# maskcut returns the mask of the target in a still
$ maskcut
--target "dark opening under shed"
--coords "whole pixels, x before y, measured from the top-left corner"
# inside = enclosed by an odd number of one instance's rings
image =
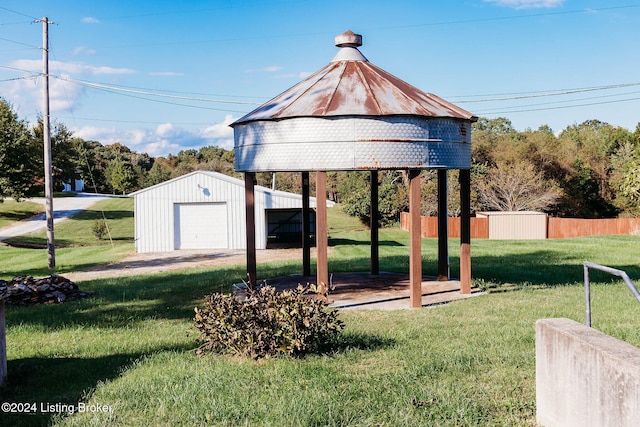
[[[420,170],[433,169],[438,170],[438,276],[442,281],[450,278],[447,237],[447,169],[460,169],[461,236],[460,279],[462,293],[471,293],[470,232],[471,123],[477,119],[474,115],[430,93],[425,93],[369,62],[358,49],[362,44],[362,36],[348,31],[335,37],[335,43],[340,49],[330,63],[307,78],[233,123],[234,133],[235,169],[245,175],[247,238],[247,274],[251,284],[257,283],[253,194],[256,172],[301,171],[303,192],[302,229],[309,229],[309,172],[315,172],[317,200],[324,200],[326,192],[326,172],[342,170],[370,170],[371,177],[371,274],[379,274],[378,257],[378,213],[377,176],[380,169],[408,169],[410,185],[410,303],[413,308],[421,305],[422,269],[420,211]],[[316,215],[317,283],[328,284],[327,235],[326,206],[317,202]],[[310,275],[310,245],[308,233],[303,233],[303,275]]]

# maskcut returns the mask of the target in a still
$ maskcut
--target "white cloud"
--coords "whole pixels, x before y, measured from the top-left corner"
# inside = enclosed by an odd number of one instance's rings
[[[52,113],[56,113],[72,111],[75,108],[85,92],[85,88],[77,85],[72,85],[58,79],[50,79],[49,91],[50,105],[50,109]],[[33,95],[37,100],[36,94]]]
[[[82,20],[83,23],[95,24],[99,24],[100,22],[97,18],[91,17],[84,17]]]
[[[229,114],[225,116],[225,119],[220,123],[214,124],[202,130],[202,135],[207,138],[211,138],[215,139],[220,138],[233,138],[233,129],[229,125],[234,122],[237,118]]]
[[[267,66],[267,67],[255,69],[250,69],[244,71],[247,73],[271,73],[279,71],[283,69],[283,67],[279,66]]]
[[[31,80],[19,80],[0,84],[0,91],[7,100],[8,98],[28,121],[34,122],[38,114],[42,113],[43,109],[42,102],[42,80],[39,78]],[[71,111],[75,108],[86,91],[82,86],[69,84],[63,80],[52,78],[49,81],[49,104],[51,113],[58,113]]]
[[[137,72],[130,69],[88,65],[81,63],[50,61],[49,68],[52,77],[49,80],[50,91],[49,89],[50,107],[52,113],[68,112],[75,109],[87,91],[84,87],[64,80],[71,78],[80,78],[84,76],[103,75],[114,75],[133,74]],[[42,69],[42,64],[40,60],[17,60],[12,62],[11,66],[18,69],[33,72],[34,79],[17,80],[0,83],[0,91],[6,99],[10,100],[22,113],[28,121],[34,121],[37,115],[43,111],[42,104],[42,80],[40,76]]]
[[[75,136],[88,140],[94,140],[106,145],[118,142],[139,153],[147,153],[155,158],[161,156],[165,157],[169,154],[176,154],[180,151],[188,149],[198,149],[204,146],[216,145],[226,149],[233,149],[233,129],[227,126],[238,118],[228,114],[223,121],[201,129],[191,130],[185,129],[170,123],[159,124],[155,129],[135,129],[125,130],[113,128],[88,126],[72,129]]]
[[[177,76],[181,76],[185,75],[183,73],[164,71],[166,72],[149,72],[148,74],[152,76],[170,76],[168,77]]]
[[[170,123],[164,123],[166,124],[162,124],[157,127],[155,132],[158,136],[162,137],[166,137],[170,136],[173,132],[174,128],[172,124]]]
[[[512,7],[516,9],[546,8],[552,8],[562,6],[565,0],[484,0],[485,2],[500,5],[498,6]]]
[[[50,72],[53,74],[64,72],[71,74],[81,74],[96,75],[107,74],[112,75],[135,74],[137,71],[126,68],[116,68],[104,66],[97,66],[80,63],[54,61],[50,61],[49,66]],[[42,60],[17,60],[10,63],[13,67],[36,72],[40,72],[42,68]]]
[[[75,56],[80,55],[95,55],[96,51],[93,49],[88,48],[85,46],[79,46],[75,48],[74,48],[71,53]]]

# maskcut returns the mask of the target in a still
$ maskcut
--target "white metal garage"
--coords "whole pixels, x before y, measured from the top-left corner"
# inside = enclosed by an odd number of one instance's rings
[[[135,246],[137,252],[160,252],[184,249],[217,249],[221,248],[242,249],[246,248],[244,182],[235,178],[212,171],[196,171],[130,194],[134,197],[135,233]],[[280,210],[302,209],[302,195],[267,189],[256,185],[255,190],[256,233],[256,247],[262,249],[267,247],[269,216]],[[310,207],[315,208],[315,198],[311,198]]]

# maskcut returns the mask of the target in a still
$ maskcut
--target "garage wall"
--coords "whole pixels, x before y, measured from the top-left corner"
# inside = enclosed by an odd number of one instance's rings
[[[209,171],[197,171],[133,193],[135,210],[135,246],[137,252],[162,252],[176,250],[176,206],[188,204],[215,204],[219,207],[223,203],[226,207],[228,249],[242,249],[246,248],[244,182],[229,176]],[[283,209],[302,208],[302,199],[300,195],[279,191],[274,191],[256,185],[255,190],[256,233],[256,247],[261,250],[267,247],[267,226],[266,209]],[[315,207],[315,198],[311,198],[310,207]]]
[[[228,223],[233,224],[228,231],[228,240],[229,248],[236,249],[244,248],[246,244],[244,229],[244,188],[236,183],[234,178],[220,174],[195,172],[140,191],[133,194],[135,198],[135,243],[137,252],[156,252],[171,251],[175,249],[175,237],[174,217],[176,204],[195,203],[222,203],[226,204]],[[238,227],[240,221],[242,226]]]

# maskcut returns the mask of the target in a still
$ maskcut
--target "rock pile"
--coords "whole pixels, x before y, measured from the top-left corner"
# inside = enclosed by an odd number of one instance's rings
[[[0,279],[0,300],[5,300],[6,304],[24,306],[24,305],[60,303],[71,300],[87,297],[88,293],[80,291],[77,285],[70,280],[58,275],[53,275],[40,279],[35,279],[29,276],[21,276],[15,277],[9,282]]]

